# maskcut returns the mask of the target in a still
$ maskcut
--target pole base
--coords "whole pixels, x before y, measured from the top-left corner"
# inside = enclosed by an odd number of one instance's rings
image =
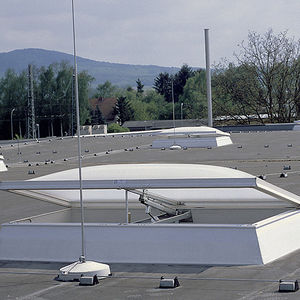
[[[96,262],[92,261],[76,261],[76,262],[61,268],[59,271],[59,276],[58,274],[57,280],[62,281],[80,281],[80,278],[84,276],[85,277],[93,277],[96,275],[99,279],[103,279],[111,275],[110,269],[109,265]]]
[[[171,146],[170,145],[170,150],[181,150],[182,148],[180,145],[174,144]]]

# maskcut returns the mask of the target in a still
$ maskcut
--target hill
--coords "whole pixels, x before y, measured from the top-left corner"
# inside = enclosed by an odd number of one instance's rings
[[[180,69],[173,67],[164,67],[152,65],[136,65],[113,63],[108,62],[96,61],[80,57],[77,58],[78,71],[87,70],[87,72],[94,77],[93,87],[108,80],[115,85],[122,87],[130,86],[135,87],[137,78],[140,78],[145,87],[149,87],[153,85],[154,78],[161,72],[175,73]],[[5,71],[9,68],[13,69],[17,72],[27,69],[28,64],[32,64],[38,67],[50,65],[52,63],[66,61],[73,65],[73,56],[62,52],[40,49],[29,48],[31,49],[20,49],[4,53],[0,53],[0,78],[4,75]]]

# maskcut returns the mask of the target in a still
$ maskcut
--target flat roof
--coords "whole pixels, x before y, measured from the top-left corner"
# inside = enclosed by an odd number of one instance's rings
[[[53,280],[57,271],[64,264],[30,263],[16,263],[0,262],[1,279],[0,298],[26,298],[60,299],[80,299],[84,298],[97,299],[101,296],[105,299],[144,299],[156,297],[162,299],[199,299],[199,295],[204,299],[247,299],[274,298],[299,299],[299,292],[281,295],[277,293],[279,279],[300,279],[300,250],[265,266],[222,267],[198,266],[134,265],[114,264],[110,267],[115,276],[93,287],[81,287],[76,283],[61,283]],[[254,176],[265,174],[267,181],[300,196],[299,176],[300,172],[300,145],[299,132],[285,131],[271,132],[235,133],[231,134],[233,145],[210,149],[192,149],[177,151],[154,149],[149,147],[155,137],[147,136],[119,136],[103,138],[97,137],[82,138],[83,166],[89,166],[116,163],[156,162],[209,164],[228,167],[247,172]],[[19,145],[22,155],[18,155],[17,142],[13,147],[9,144],[0,143],[5,162],[9,167],[7,172],[0,173],[0,180],[25,180],[77,167],[76,152],[76,140],[71,138],[57,139],[53,138],[31,143]],[[3,191],[0,191],[0,223],[37,214],[58,210],[62,206]],[[178,276],[181,284],[179,288],[172,290],[158,290],[160,276],[170,277]],[[279,177],[282,172],[288,173],[288,177],[284,178]],[[124,151],[130,148],[134,151]],[[34,174],[27,173],[34,170]]]

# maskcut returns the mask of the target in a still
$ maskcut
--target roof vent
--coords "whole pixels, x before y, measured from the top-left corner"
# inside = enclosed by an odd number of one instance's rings
[[[84,276],[80,277],[80,278],[79,282],[80,281],[79,285],[90,286],[94,285],[99,283],[98,277],[95,275],[93,276]]]
[[[160,280],[160,283],[159,288],[175,288],[180,286],[177,276],[173,279],[166,279],[162,276]]]
[[[277,291],[282,292],[296,292],[299,288],[298,282],[297,280],[295,281],[286,281],[280,280],[279,283],[279,290]]]

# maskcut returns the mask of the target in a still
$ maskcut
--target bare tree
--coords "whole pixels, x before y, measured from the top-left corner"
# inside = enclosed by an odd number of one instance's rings
[[[296,41],[294,39],[287,36],[287,31],[282,32],[277,35],[270,29],[263,35],[253,32],[249,32],[248,37],[248,43],[242,42],[240,46],[241,52],[236,56],[239,64],[248,73],[250,78],[254,77],[258,79],[261,99],[258,101],[264,108],[271,122],[290,122],[295,115],[300,116],[300,90],[299,86],[300,64],[299,60],[300,40]]]

